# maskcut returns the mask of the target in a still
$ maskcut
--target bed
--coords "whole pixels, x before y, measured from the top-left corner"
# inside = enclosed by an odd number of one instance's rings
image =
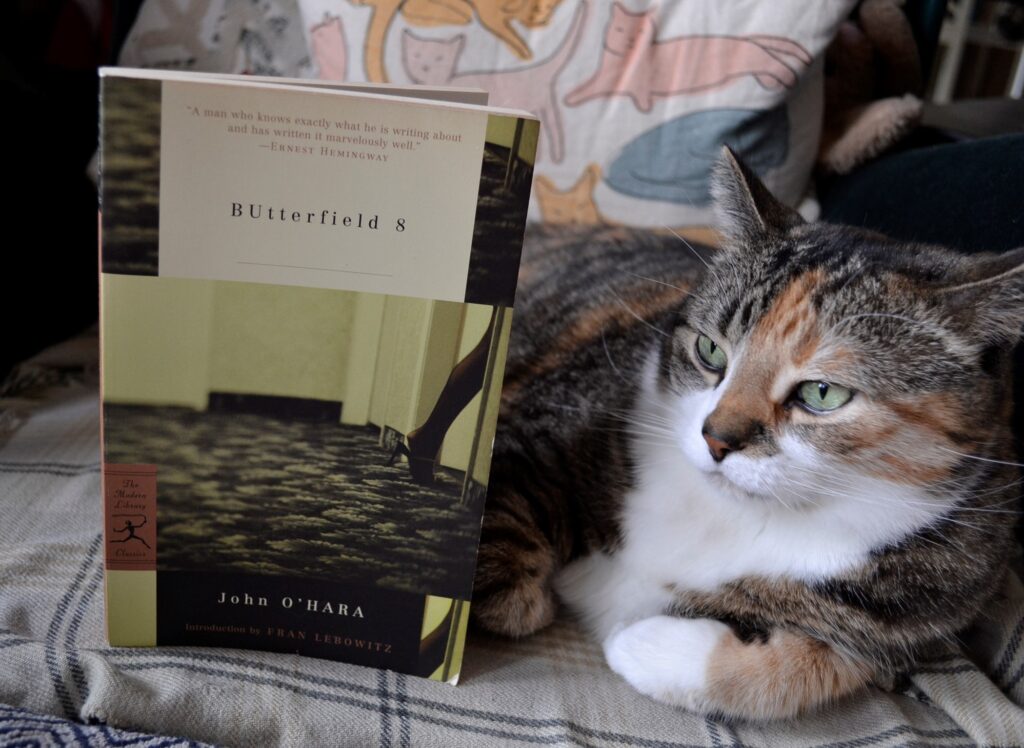
[[[513,643],[470,630],[462,680],[456,687],[399,674],[292,655],[221,649],[175,648],[133,649],[108,647],[104,635],[101,541],[97,341],[94,330],[46,351],[16,368],[0,391],[0,699],[0,745],[111,745],[468,746],[491,745],[620,746],[943,746],[1024,744],[1024,587],[1015,571],[979,626],[956,648],[924,664],[886,689],[875,688],[814,715],[773,725],[730,724],[668,707],[637,694],[605,666],[599,648],[566,616],[537,636]]]

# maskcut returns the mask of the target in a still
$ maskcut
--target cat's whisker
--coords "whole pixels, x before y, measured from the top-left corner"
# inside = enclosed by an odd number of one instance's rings
[[[856,495],[847,492],[816,485],[804,484],[791,478],[788,480],[792,483],[812,491],[822,497],[833,497],[845,500],[848,499],[855,499]]]
[[[951,453],[964,458],[975,460],[982,462],[1015,467],[1024,468],[1024,463],[1000,460],[973,455],[948,448],[940,445],[935,445],[939,449]]]
[[[976,488],[958,487],[951,483],[949,488],[944,485],[928,489],[935,495],[955,498],[978,499],[982,497],[1001,493],[1018,486],[1024,482],[1024,478],[1020,478],[985,489]],[[1017,503],[1019,498],[1015,495],[1001,501],[986,504],[988,506],[998,506]]]
[[[766,487],[769,493],[784,507],[791,512],[794,508],[788,503],[779,495],[773,490],[769,487]]]
[[[677,423],[669,418],[663,417],[654,413],[619,410],[606,408],[601,411],[603,414],[615,419],[632,422],[639,422],[656,423],[668,427],[674,427]]]
[[[860,313],[846,316],[840,319],[827,330],[822,337],[826,337],[830,333],[840,326],[858,319],[869,318],[888,318],[897,320],[908,323],[914,326],[936,329],[936,325],[904,315],[876,312],[878,313]]]
[[[960,497],[952,496],[951,501],[937,500],[932,502],[903,498],[893,501],[882,501],[868,498],[866,494],[846,491],[832,491],[827,494],[843,499],[855,500],[863,503],[870,501],[873,505],[890,509],[896,504],[914,508],[934,509],[943,506],[948,510],[941,516],[946,517],[954,513],[976,515],[1004,515],[1008,517],[1016,517],[1020,512],[1015,509],[999,509],[991,506],[981,507],[973,507],[959,503]],[[818,489],[825,493],[825,489]]]
[[[612,369],[621,380],[628,381],[628,379],[614,362],[608,347],[604,327],[601,330],[601,340],[603,349],[607,360]]]
[[[657,437],[662,443],[673,447],[678,446],[675,431],[662,425],[624,419],[614,419],[621,422],[622,427],[602,426],[592,426],[593,430],[605,433],[624,433],[638,436],[651,437]]]
[[[996,493],[1024,482],[1024,477],[1000,485],[982,490],[970,489],[965,485],[969,479],[963,478],[952,478],[931,484],[926,488],[933,493],[955,497],[973,497]],[[826,479],[837,485],[841,483],[849,487],[860,487],[864,483],[855,476],[842,477],[831,473]],[[794,464],[789,464],[786,469],[802,472],[815,477],[822,477],[821,471]],[[970,483],[976,483],[975,479]]]
[[[681,235],[672,228],[666,225],[663,227],[681,241],[706,268],[710,269],[710,265],[700,253]]]
[[[644,319],[633,310],[616,292],[609,289],[611,293],[627,312],[642,324],[649,328],[658,334],[664,337],[670,337],[672,336]]]
[[[980,532],[989,532],[998,533],[998,530],[987,525],[980,525],[955,518],[946,514],[937,516],[929,523],[919,528],[922,530],[940,523],[948,523]],[[875,500],[863,495],[851,495],[843,498],[857,503],[875,508],[891,509],[891,504]],[[932,542],[920,530],[911,536],[924,542]]]
[[[933,509],[937,506],[948,505],[949,513],[958,512],[1001,514],[1016,516],[1019,512],[1015,509],[1002,509],[994,508],[1006,504],[1016,504],[1016,497],[984,507],[977,507],[965,506],[959,502],[968,497],[956,492],[950,492],[949,498],[957,501],[947,502],[937,497],[935,501],[917,500],[905,497],[898,499],[899,503],[907,506],[929,508]],[[834,497],[859,501],[863,503],[869,502],[879,507],[891,507],[893,502],[872,500],[864,493],[842,490],[836,486],[811,485],[799,482],[790,476],[789,481],[797,485]],[[997,490],[1003,490],[1017,483],[1016,481]]]
[[[550,407],[562,410],[567,410],[577,412],[584,412],[583,408],[566,404],[549,401],[544,401],[543,403],[546,407]]]
[[[857,475],[832,472],[826,474],[822,472],[820,468],[814,468],[792,463],[786,465],[786,469],[798,470],[823,479],[835,484],[842,484],[846,486],[859,488],[864,485],[863,479]],[[955,487],[958,481],[962,481],[967,479],[949,479],[932,484],[929,488],[936,488],[948,485]]]
[[[950,512],[935,516],[929,526],[941,523],[948,523],[981,532],[991,532],[996,533],[1000,531],[990,526],[973,523],[951,516],[958,511],[960,507],[950,507]],[[843,499],[859,503],[863,505],[885,509],[892,509],[892,502],[880,501],[863,494],[849,494],[842,497]],[[935,508],[926,504],[915,504],[911,502],[904,502],[911,506],[918,506],[924,508]],[[920,531],[914,537],[921,537]]]
[[[823,506],[821,502],[802,492],[793,490],[790,485],[786,485],[786,489],[800,502],[805,505],[809,504],[819,508]]]
[[[860,268],[849,276],[844,282],[836,291],[837,294],[849,286],[852,285],[853,281],[862,276],[866,271],[868,266],[865,265]]]
[[[640,436],[644,438],[646,442],[667,447],[675,447],[676,443],[671,439],[669,435],[649,432],[638,429],[629,429],[601,428],[599,427],[594,429],[595,432],[613,434],[625,434],[631,436]]]
[[[656,430],[661,433],[670,434],[676,434],[675,430],[669,424],[661,423],[656,421],[636,420],[612,417],[610,420],[628,425],[644,426]]]
[[[670,418],[663,417],[653,413],[639,413],[635,412],[609,409],[604,409],[602,412],[612,417],[622,420],[632,421],[640,417],[651,423],[658,423],[667,427],[675,427],[676,422]]]
[[[628,271],[623,271],[627,274],[642,280],[661,285],[677,290],[685,294],[689,293],[688,289],[683,288],[669,283]]]

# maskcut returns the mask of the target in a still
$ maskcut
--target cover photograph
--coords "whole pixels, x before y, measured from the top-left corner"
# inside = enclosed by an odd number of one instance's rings
[[[454,103],[224,78],[110,69],[101,78],[101,379],[107,615],[110,644],[128,646],[177,645],[255,648],[329,658],[456,682],[461,661],[539,124],[528,115]]]

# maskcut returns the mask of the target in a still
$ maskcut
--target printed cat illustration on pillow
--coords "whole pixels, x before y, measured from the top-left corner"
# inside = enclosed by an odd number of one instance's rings
[[[543,223],[551,226],[590,225],[616,226],[620,224],[602,214],[593,193],[601,180],[602,173],[599,164],[591,163],[570,188],[562,190],[546,175],[535,176],[534,191],[541,213]],[[710,226],[689,225],[674,227],[660,227],[675,235],[681,241],[692,242],[708,246],[718,246],[720,239],[718,231]]]
[[[544,131],[542,147],[547,147],[552,161],[559,164],[564,158],[564,128],[556,92],[557,80],[576,48],[585,19],[588,3],[581,3],[577,9],[568,32],[559,47],[545,60],[530,66],[511,70],[457,73],[456,69],[465,45],[465,36],[461,34],[446,41],[422,38],[407,30],[402,35],[402,60],[407,76],[416,84],[483,88],[490,93],[489,103],[494,106],[526,109],[540,118]]]
[[[591,163],[576,182],[566,190],[560,190],[548,177],[541,175],[535,176],[534,191],[541,211],[543,223],[560,225],[575,224],[599,224],[606,223],[599,211],[593,196],[593,192],[601,177],[600,167],[596,163]]]
[[[532,60],[532,51],[511,24],[514,19],[530,29],[546,25],[561,0],[353,0],[353,4],[374,6],[374,11],[364,41],[364,58],[367,80],[371,82],[389,82],[384,60],[385,40],[394,20],[400,12],[407,23],[421,28],[447,25],[466,25],[471,23],[475,14],[482,25],[501,40],[521,59]]]
[[[813,58],[800,44],[786,38],[766,35],[734,36],[694,35],[658,40],[654,11],[633,14],[615,2],[606,30],[599,68],[593,76],[566,96],[565,103],[573,107],[594,99],[619,95],[629,96],[641,112],[650,111],[655,99],[718,88],[750,75],[765,89],[793,88],[800,72]]]
[[[310,29],[312,52],[319,70],[320,79],[344,81],[346,77],[347,65],[347,48],[343,26],[339,17],[325,15],[324,20]]]

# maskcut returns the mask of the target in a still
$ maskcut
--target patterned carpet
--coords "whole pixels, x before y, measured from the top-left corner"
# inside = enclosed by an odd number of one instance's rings
[[[102,272],[124,274],[157,276],[158,270],[161,86],[160,81],[105,77],[103,81],[104,110],[102,184]]]
[[[385,465],[388,455],[377,443],[377,429],[316,422],[278,419],[262,415],[195,412],[185,408],[107,405],[104,413],[108,462],[158,464],[158,557],[160,570],[213,570],[308,577],[380,585],[397,590],[469,598],[482,507],[460,505],[461,474],[438,468],[434,486],[412,483],[406,464]]]

